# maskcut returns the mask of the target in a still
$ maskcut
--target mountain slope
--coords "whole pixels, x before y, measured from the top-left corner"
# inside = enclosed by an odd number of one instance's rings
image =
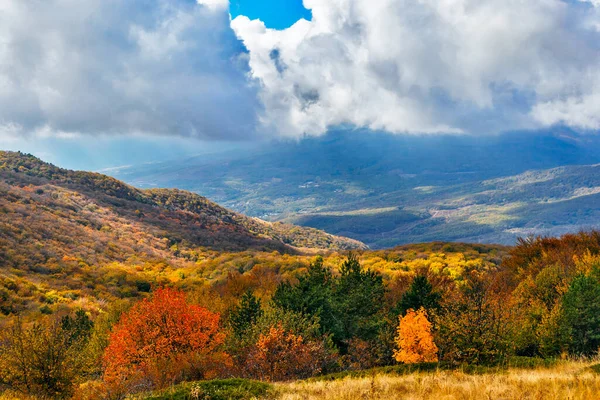
[[[193,270],[198,262],[234,252],[253,252],[265,254],[299,254],[303,251],[361,249],[366,247],[360,242],[330,235],[312,228],[301,228],[286,224],[266,222],[232,212],[195,194],[174,190],[139,190],[104,175],[64,170],[30,156],[18,153],[0,152],[0,313],[8,314],[22,310],[37,309],[40,303],[46,305],[41,310],[71,306],[77,302],[101,302],[107,299],[130,297],[149,290],[151,286],[185,278],[182,269]],[[199,277],[189,280],[202,286],[205,279],[199,271]]]
[[[198,195],[178,190],[139,190],[112,178],[99,174],[65,170],[43,162],[34,157],[11,152],[0,152],[0,175],[3,179],[3,202],[24,204],[36,209],[36,218],[47,212],[52,212],[56,209],[63,209],[65,214],[54,214],[67,222],[75,222],[83,226],[92,226],[102,232],[102,221],[98,220],[98,208],[114,219],[126,219],[126,225],[133,226],[155,237],[167,238],[171,244],[187,241],[192,246],[208,247],[220,250],[244,250],[252,248],[292,251],[297,248],[330,249],[334,250],[364,248],[362,244],[353,240],[337,237],[309,228],[301,228],[286,224],[266,222],[230,211]]]

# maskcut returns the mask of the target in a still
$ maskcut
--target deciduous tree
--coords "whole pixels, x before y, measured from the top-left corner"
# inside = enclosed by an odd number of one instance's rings
[[[261,380],[272,381],[284,381],[309,377],[321,373],[323,360],[328,354],[321,341],[308,340],[285,329],[280,323],[270,328],[268,333],[260,335],[255,346],[251,351],[247,360],[247,368],[252,376]]]
[[[197,379],[214,376],[217,372],[219,367],[228,362],[228,356],[219,350],[224,340],[224,335],[219,328],[219,315],[211,312],[200,306],[187,303],[183,292],[170,289],[158,289],[151,298],[139,302],[123,315],[111,334],[103,358],[105,370],[104,378],[107,383],[114,385],[130,385],[137,381],[146,379],[151,387],[158,387],[168,385],[184,379],[193,378]]]
[[[397,348],[394,354],[396,361],[409,364],[413,363],[432,362],[437,362],[438,358],[437,354],[438,350],[433,338],[431,324],[427,318],[427,313],[423,307],[417,311],[409,309],[404,317],[400,317],[400,322],[398,328],[398,334],[396,338]]]

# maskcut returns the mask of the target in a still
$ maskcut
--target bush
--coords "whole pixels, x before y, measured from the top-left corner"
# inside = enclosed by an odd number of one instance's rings
[[[32,325],[25,325],[19,318],[0,332],[0,385],[7,387],[24,394],[35,395],[44,398],[64,398],[71,394],[74,384],[77,379],[83,364],[80,353],[87,340],[90,327],[89,320],[85,314],[79,313],[75,320],[67,316],[62,322],[58,319],[45,319]],[[77,325],[75,321],[82,322],[85,318],[85,324]]]
[[[200,400],[232,400],[259,399],[269,396],[273,389],[272,386],[266,383],[243,379],[227,379],[223,380],[216,380],[201,382],[189,383],[176,386],[171,389],[155,394],[144,396],[144,399],[151,400],[185,400],[189,399]]]

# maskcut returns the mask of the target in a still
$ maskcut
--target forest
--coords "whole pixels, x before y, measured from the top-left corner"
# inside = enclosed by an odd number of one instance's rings
[[[345,374],[376,368],[454,369],[499,367],[517,363],[536,365],[557,360],[595,356],[600,344],[600,233],[592,231],[555,238],[529,238],[504,251],[499,263],[482,260],[454,264],[459,250],[474,252],[470,246],[455,244],[417,245],[396,250],[403,256],[393,260],[401,274],[391,279],[368,262],[372,255],[350,253],[344,256],[312,256],[309,265],[274,281],[254,276],[253,267],[208,285],[165,282],[145,288],[138,295],[107,302],[102,310],[88,310],[83,303],[24,318],[17,313],[4,317],[0,349],[0,380],[5,398],[120,398],[173,387],[184,382],[216,382],[250,386],[248,390],[262,390],[259,382],[286,382],[327,375]],[[205,386],[184,386],[192,391]]]
[[[107,399],[180,398],[184,399],[279,398],[340,398],[399,398],[408,390],[430,399],[434,387],[449,396],[449,385],[517,389],[520,393],[496,393],[498,397],[526,396],[534,378],[512,373],[513,368],[561,368],[569,373],[548,369],[534,370],[545,383],[536,385],[540,398],[557,397],[585,398],[588,391],[600,386],[595,359],[600,343],[600,232],[590,231],[558,237],[527,237],[512,246],[434,242],[406,245],[384,250],[369,250],[361,243],[318,231],[244,217],[194,194],[175,190],[140,190],[103,175],[63,170],[25,154],[2,152],[0,160],[0,399]],[[556,376],[569,381],[559,386],[546,385]],[[475,388],[469,397],[462,393],[453,398],[478,398]],[[496,383],[502,376],[517,383]],[[340,392],[340,384],[354,389]]]

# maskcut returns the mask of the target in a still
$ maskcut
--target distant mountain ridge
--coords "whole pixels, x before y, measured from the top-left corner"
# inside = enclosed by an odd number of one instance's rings
[[[336,132],[320,138],[309,138],[296,142],[281,142],[247,154],[225,154],[210,161],[200,157],[128,168],[112,172],[115,176],[141,187],[177,187],[199,193],[244,214],[318,228],[334,234],[355,238],[374,248],[392,247],[400,244],[441,240],[512,244],[517,237],[530,234],[555,235],[600,225],[599,207],[595,197],[596,169],[591,166],[600,162],[600,135],[577,133],[562,126],[547,131],[535,132],[516,132],[493,136],[414,136],[355,131]]]

